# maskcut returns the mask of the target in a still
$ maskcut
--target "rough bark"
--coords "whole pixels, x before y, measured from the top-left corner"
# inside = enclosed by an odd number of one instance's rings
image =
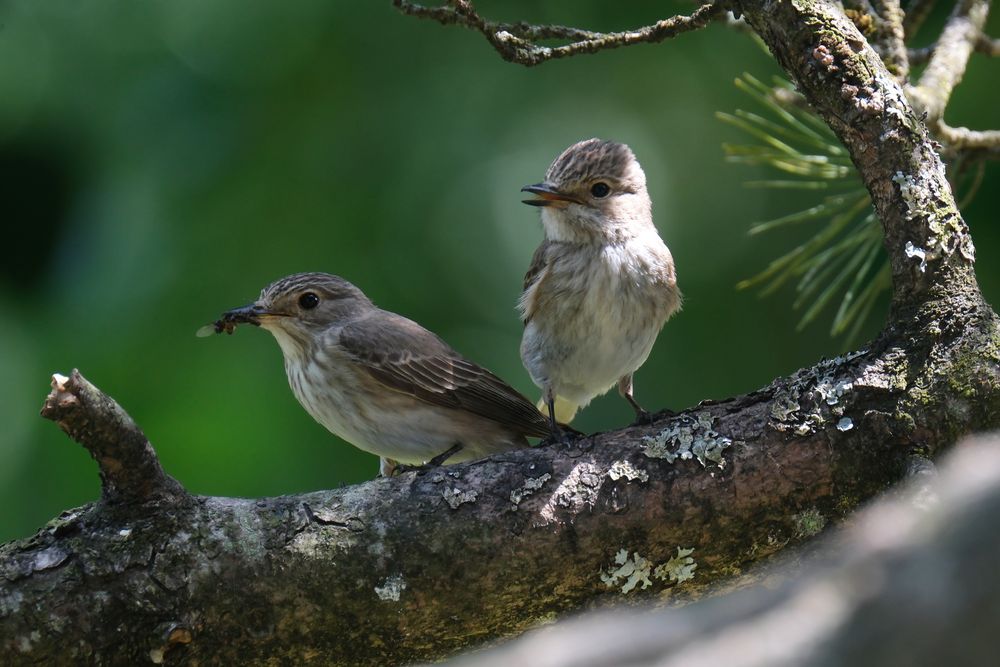
[[[813,105],[841,137],[868,186],[884,229],[894,280],[893,308],[883,334],[859,352],[819,363],[751,394],[660,417],[652,426],[600,434],[566,446],[545,447],[333,491],[261,500],[191,497],[165,477],[143,492],[142,473],[97,455],[106,489],[101,502],[65,513],[31,538],[0,547],[0,648],[13,664],[140,664],[144,662],[241,664],[328,663],[384,665],[435,659],[530,627],[563,612],[613,601],[693,599],[733,581],[753,563],[812,536],[903,476],[912,455],[935,456],[964,434],[1000,424],[1000,327],[995,313],[980,297],[973,270],[973,247],[932,143],[897,82],[837,4],[824,0],[740,3],[742,12]],[[146,450],[111,401],[78,398],[75,409],[48,413],[65,429],[93,452]],[[88,384],[76,378],[55,391],[57,405]],[[118,474],[115,489],[139,489],[127,503],[108,489],[111,468]]]
[[[1000,624],[1000,532],[991,529],[1000,510],[1000,439],[996,435],[961,444],[941,469],[940,479],[921,479],[896,496],[862,512],[847,531],[822,541],[822,553],[798,576],[774,587],[757,587],[680,609],[595,613],[519,639],[501,648],[457,660],[454,664],[481,667],[540,665],[547,667],[715,667],[782,667],[788,665],[849,665],[853,667],[969,665],[987,665],[996,663],[996,629]]]

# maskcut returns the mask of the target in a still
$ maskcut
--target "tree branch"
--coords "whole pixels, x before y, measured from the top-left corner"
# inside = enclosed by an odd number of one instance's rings
[[[955,87],[961,80],[974,46],[982,34],[989,9],[989,0],[960,0],[937,41],[927,66],[920,79],[919,84],[908,91],[910,99],[920,112],[926,113],[928,123],[932,125],[941,119]]]
[[[102,483],[102,500],[107,503],[133,504],[154,501],[180,502],[188,495],[178,482],[164,472],[149,441],[123,409],[74,370],[68,378],[57,374],[52,377],[52,391],[45,400],[41,413],[44,418],[55,421],[64,432],[85,447],[98,464]]]
[[[992,38],[981,32],[975,40],[973,47],[973,52],[992,57],[1000,56],[1000,40]],[[909,58],[912,64],[923,64],[927,62],[937,46],[936,43],[925,47],[909,50]]]
[[[484,36],[504,60],[527,66],[534,66],[546,61],[585,53],[590,54],[605,50],[642,43],[655,43],[704,27],[724,14],[726,3],[722,1],[704,4],[689,16],[677,15],[631,31],[603,33],[556,25],[534,25],[526,23],[505,23],[490,21],[480,17],[469,0],[452,0],[446,5],[429,7],[404,0],[393,0],[394,5],[405,14],[434,20],[445,25],[459,25],[476,30]],[[552,47],[537,45],[536,40],[554,39],[573,40],[568,44]]]
[[[744,0],[738,7],[808,100],[844,142],[867,185],[884,229],[893,275],[893,307],[883,334],[863,351],[814,365],[751,394],[701,406],[642,427],[595,435],[573,444],[515,451],[478,461],[327,492],[253,501],[204,497],[176,503],[142,500],[174,494],[142,491],[138,476],[108,464],[105,485],[141,502],[101,503],[62,515],[32,538],[0,546],[0,645],[9,664],[194,661],[221,664],[303,663],[312,660],[380,665],[430,659],[527,629],[543,619],[590,604],[631,599],[691,600],[732,582],[754,563],[815,534],[906,474],[913,453],[934,457],[963,434],[1000,425],[1000,321],[980,295],[973,271],[974,250],[933,144],[898,83],[834,0]],[[87,397],[90,385],[81,380],[58,391],[55,402],[95,407],[94,424],[119,424],[133,444],[138,431],[110,398]],[[68,428],[97,452],[120,439],[100,429]],[[454,1],[448,6],[456,23],[486,30],[469,3]],[[713,4],[680,21],[688,26],[720,10]],[[149,445],[115,447],[114,462]],[[139,454],[137,465],[155,478],[159,470]]]
[[[1000,409],[1000,324],[986,305],[961,295],[951,304],[954,317],[940,321],[934,339],[920,335],[928,321],[907,322],[865,351],[821,363],[746,396],[701,406],[645,427],[601,434],[564,446],[513,451],[478,461],[332,491],[261,500],[199,497],[190,502],[124,505],[108,513],[103,503],[63,514],[30,539],[0,546],[0,644],[10,665],[202,660],[222,664],[262,664],[248,655],[299,664],[320,652],[328,662],[381,665],[439,658],[488,639],[524,631],[541,619],[599,601],[659,598],[688,601],[706,594],[769,555],[811,537],[905,474],[913,450],[933,457],[962,433],[992,425]],[[89,420],[130,424],[116,404],[81,379],[60,394],[94,406]]]
[[[1000,130],[993,130],[977,131],[962,127],[952,127],[939,120],[936,129],[936,133],[943,143],[947,144],[949,149],[958,151],[963,150],[980,150],[989,151],[994,158],[1000,157],[996,150],[1000,148]]]
[[[907,81],[909,73],[909,62],[905,42],[903,22],[903,12],[899,0],[874,0],[876,10],[880,19],[880,33],[882,37],[882,57],[888,68],[897,78],[901,82]]]
[[[1000,624],[1000,567],[1000,532],[986,529],[1000,512],[1000,440],[995,436],[974,439],[959,446],[943,467],[940,477],[921,472],[919,481],[894,498],[884,500],[860,514],[849,529],[824,543],[824,555],[814,559],[798,576],[778,587],[757,587],[683,608],[593,613],[450,664],[483,667],[541,664],[540,655],[547,667],[592,667],[612,664],[636,667],[708,665],[751,667],[797,664],[879,667],[886,665],[983,665],[995,662],[996,644],[995,628]]]

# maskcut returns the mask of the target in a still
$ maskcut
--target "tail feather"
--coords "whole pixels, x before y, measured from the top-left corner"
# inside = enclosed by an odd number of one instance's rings
[[[562,424],[569,424],[574,417],[580,406],[570,401],[556,395],[554,403],[556,421]],[[543,415],[548,416],[548,407],[544,399],[540,399],[536,406]]]

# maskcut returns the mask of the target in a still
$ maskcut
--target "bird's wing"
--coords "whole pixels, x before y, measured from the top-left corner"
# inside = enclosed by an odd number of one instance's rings
[[[371,377],[388,388],[414,397],[429,404],[456,409],[463,409],[514,429],[526,435],[544,437],[550,434],[547,420],[530,401],[495,375],[463,357],[437,336],[409,319],[386,311],[379,312],[344,327],[340,333],[339,343]]]
[[[521,306],[523,323],[526,325],[531,318],[535,302],[534,292],[539,282],[544,278],[544,272],[547,266],[547,254],[550,244],[549,240],[545,240],[536,249],[532,257],[531,263],[524,277],[523,292],[521,299]]]

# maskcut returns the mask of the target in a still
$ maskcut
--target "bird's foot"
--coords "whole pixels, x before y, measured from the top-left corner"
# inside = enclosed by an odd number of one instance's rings
[[[636,412],[635,420],[630,425],[631,427],[651,425],[655,420],[654,415],[645,409],[639,408]]]
[[[460,451],[464,446],[460,443],[456,443],[452,447],[422,464],[417,465],[407,464],[396,464],[392,472],[393,475],[399,475],[408,472],[426,472],[442,465],[451,457]]]
[[[677,413],[668,409],[664,409],[654,414],[642,409],[636,411],[636,417],[629,427],[649,426],[659,419],[669,419],[675,417]]]
[[[585,437],[585,434],[562,423],[558,429],[549,436],[540,442],[538,446],[544,446],[556,444],[564,445],[570,445],[581,438]]]

